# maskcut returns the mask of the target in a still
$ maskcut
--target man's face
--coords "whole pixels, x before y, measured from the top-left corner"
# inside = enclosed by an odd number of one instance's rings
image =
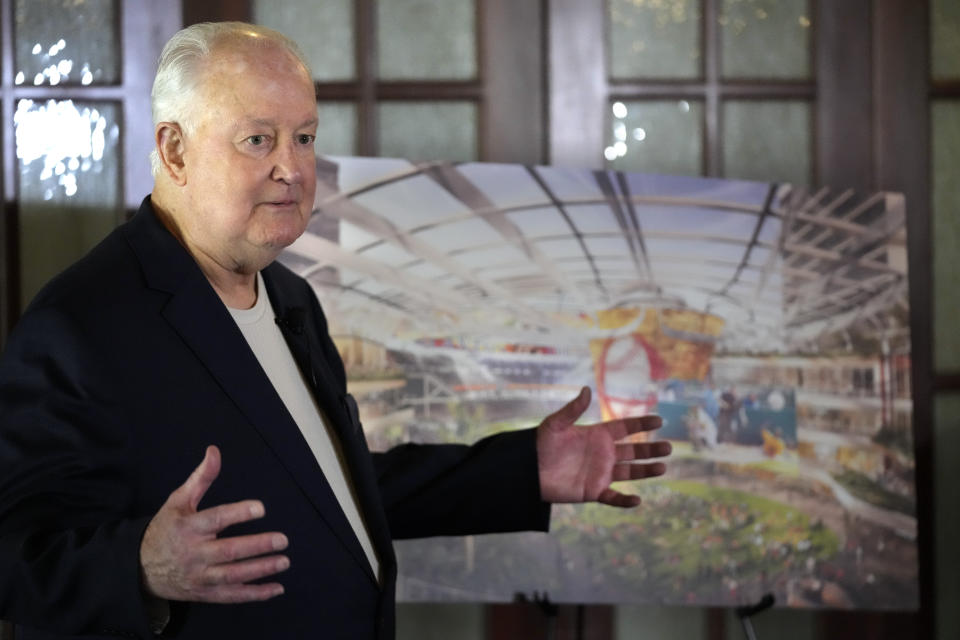
[[[313,142],[318,121],[313,83],[302,65],[280,47],[239,49],[231,46],[214,51],[198,79],[192,130],[184,133],[185,192],[187,209],[178,216],[179,227],[188,248],[232,272],[250,274],[266,266],[304,231],[312,208],[315,190],[315,162]]]

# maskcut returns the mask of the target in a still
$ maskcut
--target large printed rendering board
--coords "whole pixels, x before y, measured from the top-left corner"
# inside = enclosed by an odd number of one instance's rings
[[[743,605],[772,592],[783,606],[912,610],[918,605],[917,557],[904,200],[899,194],[817,191],[781,184],[486,163],[413,163],[400,159],[329,157],[318,160],[318,196],[308,231],[280,259],[311,282],[323,305],[358,402],[371,449],[407,442],[471,442],[494,431],[532,426],[588,385],[595,396],[586,420],[659,412],[666,424],[656,436],[674,443],[666,477],[623,486],[643,497],[641,507],[625,511],[597,505],[554,507],[550,535],[531,533],[397,542],[402,601],[507,601],[537,592],[560,602],[637,602]]]

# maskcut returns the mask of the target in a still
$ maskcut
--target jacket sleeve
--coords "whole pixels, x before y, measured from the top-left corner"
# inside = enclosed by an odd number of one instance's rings
[[[124,428],[119,399],[111,396],[102,358],[92,352],[88,342],[79,338],[84,331],[60,312],[47,308],[28,313],[14,332],[0,361],[0,617],[23,625],[63,633],[147,637],[151,634],[140,588],[139,545],[150,516],[132,517],[129,512],[134,490],[129,471],[137,462],[129,444],[129,431]]]
[[[535,530],[546,531],[549,527],[550,505],[541,499],[537,467],[535,428],[489,436],[473,445],[402,445],[384,453],[372,454],[391,534],[396,539],[444,535],[461,535]]]
[[[536,451],[535,428],[493,435],[472,445],[402,445],[384,453],[372,453],[372,461],[391,536],[396,539],[445,535],[460,535],[537,530],[545,531],[549,528],[550,504],[541,501]],[[309,285],[305,285],[311,304],[323,355],[345,393],[346,376],[342,360],[329,334],[326,319]]]

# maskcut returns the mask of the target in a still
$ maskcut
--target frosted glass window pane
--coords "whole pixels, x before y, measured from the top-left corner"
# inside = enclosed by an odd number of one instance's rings
[[[930,9],[931,29],[931,48],[932,78],[937,79],[960,79],[960,3],[955,0],[932,0]]]
[[[647,2],[632,0],[608,0],[610,32],[610,46],[609,57],[611,77],[616,79],[639,78],[695,78],[701,76],[700,9],[700,0],[675,0]]]
[[[120,135],[121,108],[116,103],[102,102],[46,101],[20,100],[14,116],[19,174],[21,281],[21,303],[26,304],[46,281],[80,257],[106,235],[121,218],[120,163],[121,144]]]
[[[401,102],[382,103],[378,105],[379,129],[379,155],[385,157],[401,157],[413,160],[434,160],[465,161],[477,159],[477,106],[471,102],[444,101],[440,102]]]
[[[937,372],[960,371],[960,333],[956,329],[957,320],[958,296],[960,289],[960,183],[957,179],[957,168],[960,164],[960,100],[941,100],[932,102],[932,185],[933,217],[932,226],[934,262],[933,278],[934,326],[934,365]]]
[[[807,102],[795,101],[727,101],[722,105],[724,177],[765,181],[788,182],[799,185],[808,185],[811,181],[811,149],[812,131],[810,106]]]
[[[941,393],[935,397],[934,408],[933,468],[935,472],[933,513],[936,547],[933,553],[937,560],[937,566],[943,568],[960,566],[960,549],[955,542],[960,536],[960,513],[957,509],[956,489],[960,484],[960,465],[956,464],[960,456],[960,393]],[[944,639],[954,637],[960,626],[960,609],[955,605],[960,599],[960,572],[953,570],[938,570],[936,576],[936,638]]]
[[[86,0],[82,3],[71,0],[17,0],[15,7],[15,84],[28,86],[69,84],[86,85],[118,84],[121,74],[120,65],[117,4],[115,0]]]
[[[722,72],[725,77],[770,78],[806,78],[810,76],[810,56],[811,20],[808,0],[723,0],[719,17],[722,57]]]
[[[608,136],[608,145],[604,153],[611,167],[619,170],[690,175],[700,175],[702,171],[703,141],[703,108],[701,102],[684,100],[616,102],[611,106],[610,122],[611,126]]]
[[[476,78],[477,72],[476,47],[476,9],[474,0],[389,0],[377,2],[378,21],[379,71],[381,79],[392,80],[463,80]]]
[[[322,81],[342,81],[356,78],[354,27],[354,0],[324,0],[320,2],[313,0],[254,0],[253,5],[253,22],[278,30],[291,38],[299,45],[311,67],[314,79]]]
[[[354,155],[356,151],[356,105],[352,103],[336,102],[320,102],[318,106],[318,126],[315,147],[317,155]]]

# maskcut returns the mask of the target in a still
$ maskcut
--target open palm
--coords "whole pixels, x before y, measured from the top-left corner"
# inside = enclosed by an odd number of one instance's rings
[[[589,425],[574,424],[590,405],[590,388],[584,387],[576,398],[542,421],[537,433],[538,468],[543,501],[555,503],[566,503],[595,501],[617,507],[632,507],[640,503],[639,497],[618,492],[610,486],[612,482],[639,479],[662,475],[667,467],[661,462],[641,462],[668,455],[672,449],[670,443],[664,441],[636,443],[624,442],[631,434],[658,429],[663,424],[659,416],[630,417]]]

